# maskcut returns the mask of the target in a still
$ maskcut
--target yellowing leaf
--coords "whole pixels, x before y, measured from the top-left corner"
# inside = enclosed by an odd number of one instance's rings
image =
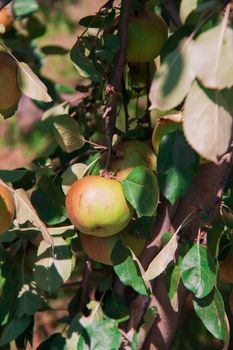
[[[230,27],[225,27],[223,23],[209,30],[198,36],[198,37],[194,42],[192,47],[191,64],[197,76],[201,81],[203,85],[209,88],[222,89],[231,87],[233,84],[233,73],[232,69],[233,59],[233,31]]]
[[[190,39],[183,39],[176,50],[168,54],[163,61],[163,62],[159,69],[156,73],[152,82],[150,91],[149,96],[151,103],[151,109],[157,108],[163,110],[168,110],[173,108],[180,104],[183,100],[190,88],[192,82],[195,76],[190,62],[191,47],[192,43]]]
[[[19,87],[22,93],[23,93],[27,96],[33,99],[45,102],[51,102],[52,100],[47,91],[47,88],[38,77],[31,69],[27,64],[23,62],[18,62],[16,59],[18,66],[18,74],[17,78]]]
[[[148,281],[153,279],[160,275],[160,274],[164,272],[169,263],[174,259],[175,253],[178,247],[177,234],[175,233],[170,240],[165,246],[152,261],[149,266],[144,275],[143,274],[143,279]]]
[[[83,177],[86,172],[88,168],[89,167],[85,164],[81,163],[77,163],[68,168],[62,175],[62,189],[65,195],[68,191],[71,185],[77,180]]]
[[[23,189],[19,189],[14,191],[13,192],[15,202],[16,216],[17,221],[19,224],[23,224],[28,221],[30,222],[41,231],[43,238],[50,246],[53,245],[53,240],[50,235],[48,230],[43,222],[42,222],[27,196],[26,192]]]
[[[196,81],[194,83],[185,101],[184,110],[184,132],[187,140],[193,149],[203,157],[216,163],[218,162],[218,158],[227,151],[231,137],[232,118],[227,108],[223,92],[214,90],[203,90]]]
[[[81,148],[84,145],[85,141],[83,137],[80,133],[80,128],[78,122],[74,119],[68,115],[63,115],[58,118],[54,124],[54,132],[56,140],[59,145],[65,152],[70,153],[76,150]]]

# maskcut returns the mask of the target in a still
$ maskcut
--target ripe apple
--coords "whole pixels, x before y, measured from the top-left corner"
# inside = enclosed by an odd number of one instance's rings
[[[233,283],[233,254],[230,252],[224,261],[220,263],[220,267],[219,276],[220,281],[226,283]]]
[[[0,184],[0,234],[1,234],[7,231],[10,227],[13,221],[15,209],[13,197],[9,190],[4,186]]]
[[[128,62],[149,62],[155,59],[159,55],[163,45],[167,39],[168,35],[168,31],[167,26],[163,19],[158,15],[149,11],[145,11],[132,18],[129,23],[128,33],[127,52],[127,58]]]
[[[121,180],[125,179],[130,172],[137,166],[144,166],[149,168],[155,171],[156,169],[156,164],[157,160],[156,156],[151,147],[147,144],[141,141],[135,140],[130,140],[121,143],[117,147],[115,151],[116,155],[119,159],[113,160],[110,164],[110,168],[116,175],[117,179]]]
[[[120,183],[115,180],[98,176],[91,175],[82,178],[74,182],[71,186],[66,197],[66,207],[71,223],[83,233],[99,237],[104,237],[113,235],[119,232],[125,228],[131,220],[132,210],[126,201]]]
[[[130,228],[128,225],[124,230],[117,234],[112,236],[106,237],[96,237],[88,235],[82,234],[80,233],[79,235],[82,246],[84,250],[89,257],[95,261],[108,265],[113,265],[112,261],[111,256],[114,246],[119,239],[121,239],[124,245],[128,246],[132,250],[136,256],[139,256],[143,249],[145,242],[144,240],[138,238],[130,232]]]
[[[18,87],[17,82],[17,65],[13,58],[8,54],[4,52],[0,52],[0,65],[1,69],[0,80],[0,112],[5,111],[13,107],[18,101],[21,93]]]
[[[153,131],[152,138],[152,142],[155,153],[158,155],[159,147],[161,141],[164,136],[177,130],[178,129],[182,131],[182,123],[175,122],[169,119],[163,118],[159,118],[161,119],[158,119],[155,127]]]
[[[12,26],[13,22],[13,16],[11,12],[11,7],[9,6],[7,6],[0,10],[0,24],[4,25],[4,26],[7,32]]]

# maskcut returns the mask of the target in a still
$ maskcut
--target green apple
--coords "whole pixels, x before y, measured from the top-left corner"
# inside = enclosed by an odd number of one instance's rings
[[[136,89],[136,88],[140,88],[141,89],[146,88],[147,82],[147,64],[145,63],[129,63],[129,77],[131,81],[131,86]],[[156,71],[156,65],[154,61],[151,61],[149,64],[149,83],[152,81],[154,74]]]
[[[91,175],[82,178],[74,182],[71,186],[66,197],[66,209],[71,222],[76,227],[83,233],[99,237],[104,237],[113,235],[119,232],[125,228],[131,220],[132,210],[126,201],[120,183],[116,180],[111,179],[98,176]]]
[[[128,62],[149,62],[155,59],[159,55],[163,45],[167,39],[168,35],[168,31],[167,26],[162,17],[154,13],[147,11],[145,11],[132,18],[129,23],[127,42],[127,58]]]
[[[147,144],[143,142],[136,140],[131,140],[120,143],[116,148],[115,152],[117,159],[112,161],[110,165],[111,170],[116,174],[117,179],[121,180],[125,179],[130,172],[137,166],[144,166],[149,168],[155,171],[156,167],[157,158],[152,148]]]
[[[130,228],[128,225],[124,230],[117,234],[112,236],[106,237],[97,237],[79,233],[80,240],[83,248],[86,253],[89,257],[95,261],[108,265],[113,265],[111,256],[114,246],[118,240],[120,240],[133,251],[136,256],[139,256],[143,249],[145,242],[144,240],[137,238],[134,234],[130,232]]]

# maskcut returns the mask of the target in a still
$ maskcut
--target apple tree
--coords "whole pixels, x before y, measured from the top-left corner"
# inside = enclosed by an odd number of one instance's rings
[[[232,126],[233,104],[233,1],[208,0],[130,0],[86,1],[0,0],[0,126],[10,125],[9,144],[14,134],[20,136],[19,115],[30,115],[31,109],[40,113],[29,134],[21,138],[29,149],[22,166],[12,165],[5,169],[3,159],[0,166],[0,349],[35,349],[98,350],[232,349],[233,343],[230,335],[233,328],[233,220]]]

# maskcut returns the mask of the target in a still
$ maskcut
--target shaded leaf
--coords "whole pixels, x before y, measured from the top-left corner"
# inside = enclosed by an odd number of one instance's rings
[[[169,293],[168,293],[170,301],[174,311],[177,312],[179,307],[178,302],[178,288],[180,283],[181,277],[181,261],[179,261],[179,262],[173,269],[171,276],[170,282]]]
[[[71,185],[77,180],[83,177],[86,172],[88,168],[89,167],[85,164],[81,163],[77,163],[68,168],[62,175],[62,190],[66,195]]]
[[[12,182],[18,181],[24,177],[24,175],[29,171],[26,169],[17,169],[13,170],[0,170],[0,178],[5,182],[9,182],[14,183]]]
[[[147,216],[153,216],[157,207],[159,199],[159,189],[156,177],[153,171],[143,166],[138,166],[132,170],[128,176],[121,183],[124,194],[129,203],[133,206],[137,213],[138,217]]]
[[[209,88],[222,89],[231,87],[233,83],[232,65],[233,59],[233,29],[225,26],[225,20],[221,24],[212,28],[199,35],[194,42],[192,47],[191,64],[198,78],[199,78],[203,85]]]
[[[30,324],[32,320],[32,318],[27,316],[25,316],[21,318],[15,317],[10,321],[4,329],[1,336],[0,341],[0,346],[7,344],[15,339],[23,333]]]
[[[60,288],[63,283],[70,277],[72,266],[70,249],[63,238],[59,237],[53,237],[54,242],[54,246],[53,250],[47,242],[43,241],[40,244],[37,255],[37,260],[34,267],[34,276],[36,281],[39,288],[51,294]]]
[[[64,115],[57,118],[53,125],[54,127],[54,133],[56,140],[58,144],[63,150],[65,152],[70,153],[81,148],[82,148],[85,143],[85,141],[83,137],[80,132],[80,127],[77,121],[71,117],[67,115]]]
[[[71,50],[70,55],[72,63],[73,61],[74,66],[82,77],[88,78],[92,80],[94,82],[99,82],[102,80],[102,76],[98,70],[96,68],[94,63],[92,59],[85,55],[80,44],[78,40]]]
[[[181,267],[182,273],[182,278],[183,282],[187,289],[191,290],[197,298],[202,298],[208,295],[213,289],[215,285],[216,274],[215,267],[215,263],[214,259],[206,247],[199,244],[194,244],[188,252],[183,259]]]
[[[56,334],[52,334],[49,338],[42,342],[36,350],[70,350],[72,349],[68,349],[66,345],[66,341],[64,337],[60,334],[62,333],[54,333]],[[75,349],[77,350],[77,348]]]
[[[18,295],[18,303],[16,311],[16,316],[18,317],[22,317],[25,315],[29,316],[34,314],[37,311],[43,309],[46,305],[45,301],[41,296],[38,291],[36,287],[33,283],[25,283],[21,288]]]
[[[174,51],[166,55],[160,67],[156,73],[152,82],[150,91],[149,96],[151,103],[151,109],[158,108],[162,110],[167,110],[171,109],[175,107],[182,102],[189,90],[192,82],[195,76],[191,64],[190,60],[191,50],[191,39],[183,39],[180,43],[179,47]]]
[[[185,137],[193,149],[203,157],[217,163],[219,157],[227,151],[231,137],[232,118],[230,113],[228,110],[227,101],[224,92],[213,90],[205,90],[196,82],[194,82],[190,90],[184,105],[184,125],[183,123]]]
[[[227,330],[226,318],[223,299],[219,291],[216,288],[211,295],[203,299],[194,299],[193,302],[194,308],[197,315],[201,320],[209,332],[214,335],[217,339],[224,340],[227,336],[228,331]]]
[[[183,24],[186,20],[191,12],[197,8],[198,0],[182,0],[180,6],[180,18]]]
[[[38,77],[31,69],[26,63],[17,61],[18,66],[18,70],[17,79],[19,88],[23,94],[24,93],[27,96],[33,99],[40,101],[47,102],[51,102],[52,100],[47,91],[47,88]]]
[[[146,281],[151,280],[155,278],[165,271],[166,268],[170,262],[174,259],[177,248],[178,247],[177,234],[174,234],[173,236],[165,246],[157,255],[151,262],[143,276],[143,279],[148,280]]]
[[[159,184],[160,190],[165,197],[173,204],[187,192],[191,185],[193,177],[199,163],[199,159],[197,155],[189,145],[185,139],[183,133],[177,130],[177,131],[168,134],[163,137],[160,143],[158,156],[157,161],[158,180]]]

